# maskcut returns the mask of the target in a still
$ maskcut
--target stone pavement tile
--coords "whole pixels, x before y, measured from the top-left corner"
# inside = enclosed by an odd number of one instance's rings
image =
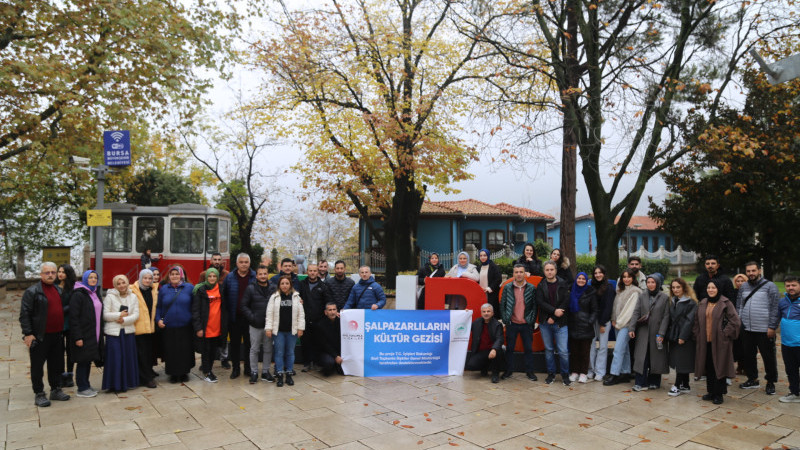
[[[565,409],[565,407],[555,402],[557,398],[552,397],[555,401],[544,398],[539,398],[534,400],[528,399],[518,399],[514,397],[513,401],[485,409],[500,416],[501,415],[513,415],[521,420],[526,420],[530,418],[542,416],[560,410]]]
[[[679,446],[678,449],[685,450],[716,450],[715,448],[711,447],[691,441],[687,441]]]
[[[566,449],[592,449],[601,448],[605,450],[614,449],[622,449],[628,446],[624,444],[601,437],[595,434],[589,434],[582,431],[575,431],[573,427],[561,424],[555,424],[540,429],[533,433],[527,435],[535,438],[540,441],[548,444]]]
[[[663,443],[658,442],[649,440],[643,440],[638,443],[627,448],[633,450],[671,450],[675,448],[675,447],[667,445]]]
[[[698,401],[692,397],[684,395],[679,397],[671,398],[658,404],[657,409],[661,415],[673,417],[673,418],[686,420],[703,415],[709,411],[708,402]]]
[[[159,417],[158,413],[143,396],[133,395],[126,398],[120,397],[120,401],[116,402],[98,403],[96,406],[102,420],[107,424],[121,422],[127,422],[141,418],[154,417]]]
[[[410,398],[389,403],[384,406],[395,412],[408,416],[434,411],[442,408],[442,407],[430,401],[419,398]]]
[[[41,427],[12,427],[13,424],[8,426],[7,434],[6,449],[10,450],[55,443],[62,441],[75,439],[75,433],[71,424],[65,423],[57,425]]]
[[[165,402],[157,401],[151,398],[150,401],[151,404],[161,416],[179,415],[187,412],[182,406],[180,402],[172,401]]]
[[[312,440],[314,437],[295,425],[291,423],[280,421],[271,422],[266,421],[260,426],[243,428],[239,430],[251,442],[260,448],[270,448],[277,445]]]
[[[390,422],[385,421],[374,416],[358,418],[351,419],[356,423],[365,427],[371,430],[377,434],[381,434],[388,433],[396,431],[397,427]],[[402,416],[401,419],[405,419]]]
[[[723,406],[728,409],[744,411],[750,411],[761,406],[761,402],[755,402],[747,398],[738,398],[734,396],[726,395],[724,398]],[[734,391],[739,389],[734,387],[733,389],[729,389],[729,391]],[[703,403],[709,403],[701,400],[699,400]],[[705,390],[702,391],[705,393]]]
[[[451,395],[435,394],[422,397],[422,399],[433,403],[441,407],[447,408],[462,413],[466,413],[487,408],[495,405],[485,400],[476,398],[472,396],[458,393],[453,393],[456,395]]]
[[[673,447],[675,447],[691,439],[692,434],[682,429],[666,424],[649,421],[637,425],[624,431],[623,433],[661,443]]]
[[[760,405],[751,411],[760,412],[773,413],[786,414],[796,416],[800,416],[800,407],[795,403],[780,403],[773,395],[773,401],[768,402]]]
[[[605,418],[627,423],[631,425],[635,425],[659,416],[660,412],[655,408],[645,402],[638,403],[624,402],[624,403],[612,406],[596,411],[595,414]]]
[[[192,449],[206,449],[214,447],[218,447],[248,440],[240,431],[235,429],[224,421],[223,424],[219,424],[215,427],[206,427],[194,430],[178,433],[176,434],[183,444]]]
[[[521,450],[526,449],[549,450],[551,449],[558,450],[558,447],[552,446],[528,435],[522,435],[504,441],[492,444],[492,448],[496,450]]]
[[[618,396],[600,393],[595,393],[591,392],[585,394],[561,398],[554,403],[573,409],[589,413],[618,404]]]
[[[335,446],[371,437],[377,434],[373,431],[361,425],[355,423],[350,419],[334,414],[326,416],[296,421],[293,423],[308,433],[330,446]]]
[[[201,398],[184,400],[179,402],[184,409],[193,416],[196,421],[204,426],[213,426],[219,423],[221,416],[246,413],[245,411],[229,400],[217,400],[212,403],[207,403]]]
[[[362,385],[349,381],[345,381],[340,383],[333,383],[317,388],[321,391],[331,395],[339,397],[352,394],[362,396],[363,393],[371,391],[370,389]]]
[[[426,436],[455,428],[460,426],[460,424],[451,420],[428,413],[425,413],[411,416],[391,422],[398,428],[406,429],[419,436]]]
[[[606,428],[602,426],[589,426],[584,431],[585,433],[595,435],[599,437],[624,444],[628,446],[638,444],[642,439],[637,436],[635,436]]]
[[[345,444],[339,445],[332,447],[328,447],[332,450],[370,450],[370,448],[365,445],[361,443],[356,441],[357,442],[350,442]]]
[[[149,443],[139,430],[118,431],[120,432],[97,435],[89,435],[70,441],[63,441],[53,444],[44,444],[44,450],[69,450],[79,448],[82,450],[103,450],[110,449],[121,450],[145,448],[151,447]]]
[[[165,433],[165,434],[146,436],[146,438],[152,447],[157,447],[165,445],[172,444],[181,443],[180,439],[179,439],[175,433]]]
[[[597,426],[609,429],[613,431],[620,432],[625,430],[631,427],[631,425],[627,423],[614,420],[607,420],[602,422]]]
[[[607,420],[606,418],[595,414],[591,414],[579,411],[568,409],[564,409],[541,416],[541,418],[552,423],[562,424],[573,429],[573,431],[580,431],[592,426],[598,425]]]
[[[796,415],[783,414],[767,422],[772,425],[779,426],[792,429],[800,429],[800,418]],[[800,415],[800,409],[796,412]]]
[[[106,424],[99,419],[76,422],[72,422],[72,428],[74,429],[76,438],[80,440],[82,438],[96,435],[111,434],[126,431],[138,430],[138,426],[133,421],[125,422],[117,422]]]
[[[182,443],[175,443],[173,444],[168,444],[161,446],[156,447],[160,450],[189,450],[191,449]]]
[[[720,422],[719,420],[706,418],[702,417],[697,417],[687,421],[677,426],[678,429],[684,430],[694,435],[699,434],[708,430],[718,425]]]
[[[776,411],[760,411],[754,410],[747,412],[736,410],[727,409],[724,403],[720,407],[703,415],[704,418],[710,418],[752,428],[756,428],[763,423],[765,423],[781,415]]]
[[[451,417],[449,419],[461,425],[466,425],[477,422],[489,419],[490,418],[498,416],[498,415],[494,413],[487,410],[481,410]],[[515,415],[514,417],[518,420],[524,420],[530,416],[522,415]]]
[[[516,436],[531,432],[538,428],[530,423],[514,420],[509,417],[495,418],[448,430],[447,433],[457,438],[466,440],[480,446],[485,446],[510,439]]]
[[[792,448],[800,448],[800,431],[794,431],[780,439],[777,443],[779,445],[769,445],[773,448],[781,448],[785,446]]]
[[[177,433],[201,428],[201,425],[195,421],[191,414],[184,412],[183,414],[139,419],[135,421],[144,434],[148,439],[152,436],[168,433]]]
[[[372,437],[360,440],[361,443],[375,450],[391,450],[422,449],[426,449],[440,445],[432,439],[417,435],[401,429],[393,432]]]
[[[98,411],[90,401],[85,402],[80,400],[91,400],[76,397],[74,403],[72,399],[67,403],[71,404],[69,408],[60,408],[56,409],[48,408],[42,408],[39,412],[39,418],[41,423],[52,425],[82,421],[100,419]]]
[[[373,401],[383,405],[402,400],[423,396],[431,392],[425,393],[426,389],[419,388],[402,383],[389,383],[389,385],[383,388],[372,388],[357,394],[371,401]],[[456,392],[447,390],[455,395],[465,395]]]
[[[288,402],[302,410],[316,409],[322,407],[328,407],[342,404],[342,401],[337,398],[315,389],[314,390],[306,394],[295,397]]]
[[[244,441],[242,442],[236,443],[223,446],[223,450],[255,450],[259,448],[252,443],[248,441]],[[293,449],[294,450],[294,446]]]
[[[0,410],[0,414],[2,417],[2,423],[6,424],[31,421],[38,421],[40,409],[34,406],[29,405],[28,408],[11,410]],[[51,407],[54,410],[59,409]],[[49,408],[40,408],[43,410]]]
[[[736,450],[761,449],[776,441],[781,437],[771,433],[758,430],[739,427],[728,423],[721,423],[716,426],[704,432],[693,437],[692,441],[712,447],[727,450]]]
[[[437,443],[437,446],[432,448],[440,450],[446,448],[452,450],[454,447],[460,449],[466,449],[470,450],[483,448],[478,446],[461,438],[453,436],[445,432],[444,432],[426,436],[426,438]]]

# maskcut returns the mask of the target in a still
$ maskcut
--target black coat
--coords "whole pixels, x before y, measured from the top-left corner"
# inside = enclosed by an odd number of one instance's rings
[[[302,289],[306,291],[308,296],[303,302],[304,313],[306,322],[310,322],[314,323],[323,319],[325,306],[328,302],[333,302],[333,297],[329,286],[320,279],[312,290],[309,280],[306,278],[300,282]]]
[[[708,272],[703,272],[697,276],[693,288],[698,299],[703,299],[708,298],[707,287],[710,281],[714,281],[718,289],[720,295],[730,299],[734,304],[736,301],[736,294],[734,286],[731,280],[725,275],[717,272],[713,278],[708,276]]]
[[[432,270],[431,266],[428,262],[419,269],[417,273],[418,281],[418,286],[424,286],[426,278],[431,277],[444,277],[446,273],[444,268],[441,263],[437,265],[435,269]]]
[[[341,311],[348,299],[350,292],[355,284],[355,282],[350,278],[346,276],[340,281],[334,276],[325,281],[330,289],[333,301],[337,304],[337,308]]]
[[[26,289],[22,297],[19,319],[23,336],[32,335],[39,341],[43,341],[45,334],[47,318],[48,304],[48,300],[43,291],[42,282],[40,281]],[[61,295],[61,288],[56,285],[59,296]],[[63,297],[61,301],[63,309],[65,305]]]
[[[532,276],[537,276],[544,277],[541,262],[537,258],[533,258],[531,261],[527,261],[523,254],[516,262],[525,266],[525,271],[529,273]]]
[[[207,291],[206,286],[201,286],[193,296],[192,303],[192,323],[194,332],[201,331],[205,331],[208,324],[210,311],[210,300]],[[220,308],[221,321],[220,328],[220,336],[223,337],[227,336],[228,318],[228,309],[222,301]]]
[[[605,292],[601,294],[598,290],[596,286],[592,285],[597,302],[597,321],[598,325],[603,326],[610,321],[616,294],[614,286],[610,282],[606,281],[606,287]]]
[[[493,318],[488,322],[490,339],[492,342],[492,349],[495,349],[499,353],[502,349],[504,339],[503,326],[497,319]],[[471,329],[472,337],[472,342],[471,349],[472,353],[476,353],[479,347],[481,334],[483,329],[484,319],[481,317],[473,321]]]
[[[274,284],[269,284],[265,287],[256,283],[248,285],[242,300],[241,311],[250,326],[256,328],[265,329],[265,324],[266,312],[270,297],[275,291]]]
[[[332,357],[341,356],[341,343],[340,320],[338,317],[331,321],[326,316],[316,324],[316,340],[318,351],[324,354],[328,354]]]
[[[488,295],[492,296],[493,294],[495,300],[497,300],[499,294],[500,286],[502,282],[502,275],[498,267],[494,262],[490,260],[487,265],[478,265],[477,267],[479,274],[484,270],[488,270],[488,286],[494,291]]]
[[[80,363],[90,363],[101,359],[102,351],[103,323],[100,324],[100,340],[97,339],[97,327],[96,314],[93,302],[88,291],[83,288],[74,289],[70,298],[69,316],[70,324],[69,336],[70,334],[69,344],[73,361]],[[83,346],[79,347],[74,343],[79,340],[83,340]]]
[[[597,321],[598,310],[597,297],[593,288],[589,287],[581,296],[578,301],[579,309],[577,313],[569,312],[569,337],[575,339],[592,339],[595,335],[595,324]]]
[[[551,302],[548,286],[546,279],[541,280],[536,289],[536,301],[539,311],[539,319],[540,323],[547,323],[548,319],[552,318],[555,324],[561,327],[568,324],[569,308],[570,297],[569,292],[562,279],[557,278],[557,298]],[[564,309],[564,314],[560,317],[556,317],[554,313],[556,309]]]
[[[669,366],[675,368],[678,373],[694,373],[695,355],[696,350],[693,333],[693,327],[697,310],[697,302],[691,300],[680,302],[676,302],[674,297],[670,302],[669,314],[670,316],[670,323],[666,337],[668,343],[669,357]],[[678,344],[679,339],[685,340],[684,344]]]

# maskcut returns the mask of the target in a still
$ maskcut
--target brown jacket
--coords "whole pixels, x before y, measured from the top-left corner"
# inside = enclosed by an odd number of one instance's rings
[[[713,330],[711,338],[712,358],[716,375],[719,378],[735,378],[733,351],[733,342],[738,336],[741,322],[733,304],[726,297],[721,296],[711,313],[712,317]],[[696,345],[695,368],[695,376],[700,377],[706,375],[706,355],[707,351],[706,332],[706,310],[708,303],[708,299],[703,299],[698,305],[693,328]]]
[[[135,335],[150,334],[155,333],[155,326],[154,321],[157,303],[158,303],[158,286],[155,282],[151,290],[153,299],[152,310],[148,310],[140,289],[139,281],[135,281],[129,288],[138,299],[139,312],[139,316],[135,323]]]

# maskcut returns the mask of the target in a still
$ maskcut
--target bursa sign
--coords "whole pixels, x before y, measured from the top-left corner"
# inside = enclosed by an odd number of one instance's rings
[[[104,150],[104,164],[111,167],[120,166],[131,166],[130,130],[113,130],[103,132]]]

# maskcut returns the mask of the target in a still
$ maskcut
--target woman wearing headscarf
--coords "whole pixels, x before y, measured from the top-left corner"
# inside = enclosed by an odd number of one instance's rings
[[[205,281],[195,286],[193,291],[194,295],[192,307],[192,319],[195,335],[200,344],[201,362],[200,370],[204,374],[206,382],[214,383],[218,380],[212,369],[217,350],[220,346],[220,336],[227,336],[227,308],[222,306],[219,284],[219,271],[214,268],[208,268],[205,273]]]
[[[556,248],[551,251],[550,260],[554,261],[557,265],[557,276],[563,280],[567,286],[571,286],[573,283],[573,278],[572,273],[570,269],[570,262],[569,258],[563,256],[559,248]]]
[[[480,280],[480,276],[475,265],[469,263],[469,255],[463,251],[458,254],[457,260],[457,264],[452,267],[445,277],[452,277],[456,278],[461,277],[467,278],[477,282]]]
[[[590,367],[590,346],[595,335],[595,326],[597,319],[597,312],[598,308],[594,288],[588,284],[588,275],[584,272],[579,272],[574,281],[570,293],[570,299],[568,321],[570,358],[569,365],[572,371],[569,381],[577,381],[584,384],[589,381],[588,374]]]
[[[66,369],[62,376],[62,387],[70,387],[74,386],[73,376],[75,363],[72,357],[69,339],[69,303],[77,278],[74,268],[68,264],[62,264],[58,267],[56,284],[61,288],[61,294],[62,306],[64,309],[64,326],[63,330],[64,342],[64,347],[66,355]]]
[[[706,376],[707,394],[703,395],[702,399],[718,405],[723,403],[723,396],[727,391],[726,378],[734,378],[733,342],[739,334],[741,323],[740,319],[731,301],[725,297],[720,295],[719,290],[714,281],[710,281],[706,289],[708,297],[702,300],[698,305],[693,327],[693,333],[696,341],[695,374],[698,377]]]
[[[185,280],[183,269],[179,266],[174,266],[167,272],[167,283],[159,289],[159,301],[156,311],[157,326],[162,330],[162,346],[165,364],[165,372],[170,378],[171,383],[183,382],[188,381],[188,375],[195,362],[193,343],[192,306],[192,296],[193,286]]]
[[[153,369],[156,364],[156,360],[154,351],[155,345],[155,319],[158,300],[158,294],[153,273],[150,269],[145,269],[140,272],[138,280],[131,285],[131,290],[138,300],[139,312],[139,317],[134,324],[135,328],[136,342],[140,384],[149,388],[157,388],[155,379],[157,375]]]
[[[499,315],[499,296],[500,286],[502,282],[502,276],[498,267],[490,258],[490,254],[488,249],[481,249],[479,253],[479,260],[482,264],[478,266],[479,278],[479,283],[481,287],[486,293],[487,301],[493,308],[496,317]]]
[[[135,336],[135,323],[139,317],[138,299],[130,289],[128,278],[124,275],[116,275],[112,281],[113,287],[107,291],[103,308],[104,332],[106,336],[106,343],[105,364],[103,374],[102,389],[112,392],[123,392],[138,387],[139,383],[138,372],[138,359]]]
[[[544,277],[544,275],[541,263],[536,255],[535,246],[531,243],[526,243],[523,249],[523,253],[516,262],[525,265],[525,277],[536,276]]]
[[[689,374],[694,372],[695,353],[696,349],[692,332],[697,308],[697,300],[693,289],[681,278],[676,278],[671,283],[672,300],[670,306],[670,323],[667,338],[670,367],[674,368],[676,372],[676,381],[667,395],[677,396],[690,390],[689,381]]]
[[[76,364],[75,379],[78,397],[94,397],[98,393],[91,387],[89,379],[92,362],[101,361],[102,335],[101,331],[103,305],[100,296],[97,272],[88,269],[83,275],[80,282],[75,283],[69,302],[70,336],[71,355]]]
[[[610,321],[614,303],[615,295],[616,281],[608,279],[606,270],[604,266],[598,264],[594,267],[591,283],[597,303],[597,322],[595,325],[595,336],[590,345],[590,365],[588,377],[593,377],[597,381],[603,381],[607,371],[608,360],[607,362],[608,343],[611,327]],[[594,341],[598,342],[596,347]]]
[[[638,391],[660,388],[662,374],[669,373],[667,346],[664,341],[669,325],[669,298],[662,290],[663,276],[657,272],[646,277],[646,290],[640,294],[638,301],[631,320],[635,328],[628,331],[632,340],[638,336],[635,342],[634,357],[634,370],[636,378],[633,390]]]
[[[737,364],[736,371],[736,375],[744,375],[745,373],[743,359],[742,337],[741,332],[733,344],[733,350],[734,360]],[[743,283],[747,282],[747,275],[739,273],[735,275],[732,280],[734,287],[734,298],[730,299],[734,306],[738,307],[737,301],[739,289]],[[739,312],[737,308],[737,315]]]
[[[445,275],[445,270],[439,260],[439,255],[436,253],[432,253],[429,257],[429,261],[419,269],[417,274],[418,280],[418,288],[419,292],[417,300],[417,310],[425,310],[425,302],[424,298],[425,292],[425,282],[427,278],[444,277]]]
[[[604,380],[603,385],[609,386],[618,384],[629,378],[621,374],[630,374],[630,353],[628,344],[630,337],[629,331],[636,322],[631,320],[642,290],[638,287],[635,275],[627,268],[622,273],[620,278],[621,282],[617,287],[611,318],[611,324],[616,330],[616,339],[610,371],[610,376]]]

